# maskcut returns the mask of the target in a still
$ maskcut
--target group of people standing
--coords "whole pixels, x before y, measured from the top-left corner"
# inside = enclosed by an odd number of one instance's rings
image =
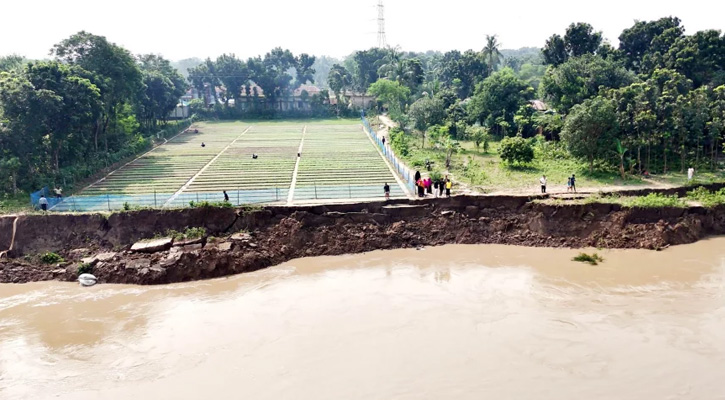
[[[446,197],[450,197],[451,193],[452,183],[448,176],[444,178],[436,180],[434,181],[431,177],[422,178],[420,172],[416,170],[415,177],[415,181],[418,197],[424,197],[428,194],[435,195],[435,197],[443,197],[444,190]]]
[[[571,175],[573,176],[568,177],[567,182],[567,192],[572,192],[576,193],[576,178],[574,174]],[[542,175],[542,176],[539,181],[541,186],[541,193],[545,195],[547,188],[547,180],[546,175]]]

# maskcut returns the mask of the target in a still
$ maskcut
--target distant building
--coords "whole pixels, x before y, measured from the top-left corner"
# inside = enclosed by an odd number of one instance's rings
[[[287,95],[279,96],[274,100],[274,104],[268,104],[269,99],[265,95],[264,90],[253,82],[249,86],[242,86],[238,100],[238,105],[233,96],[229,95],[224,87],[211,88],[207,83],[201,92],[194,88],[189,89],[181,99],[176,109],[171,113],[170,118],[186,118],[191,114],[188,105],[192,99],[203,99],[208,107],[212,107],[216,104],[223,104],[223,99],[228,98],[227,105],[230,107],[239,107],[243,110],[265,110],[272,109],[276,111],[312,111],[314,97],[323,96],[327,93],[327,98],[321,99],[324,104],[337,105],[337,99],[331,91],[325,91],[314,85],[302,85]],[[345,107],[370,108],[376,104],[376,98],[372,95],[346,91],[339,96]]]
[[[169,114],[169,119],[184,119],[189,117],[190,115],[190,109],[188,105],[188,103],[182,101],[181,103],[177,104],[176,108]]]
[[[355,92],[350,91],[346,91],[340,94],[341,99],[346,99],[349,105],[351,105],[357,108],[361,108],[368,109],[372,107],[376,104],[376,97],[369,94],[363,94]],[[337,100],[331,92],[330,99],[330,104],[335,105],[337,104]]]
[[[310,111],[312,108],[312,100],[314,96],[319,96],[323,95],[324,91],[318,87],[313,85],[302,85],[294,90],[291,94],[284,96],[280,96],[275,99],[274,104],[267,105],[267,98],[262,88],[252,83],[249,87],[242,87],[240,99],[240,105],[243,110],[250,109],[255,106],[264,108],[271,107],[278,111]],[[346,92],[342,97],[347,98],[350,103],[356,107],[368,108],[373,105],[375,101],[375,97],[370,95],[364,95],[351,92]],[[335,105],[338,101],[331,92],[327,91],[329,97],[323,100],[328,104]]]

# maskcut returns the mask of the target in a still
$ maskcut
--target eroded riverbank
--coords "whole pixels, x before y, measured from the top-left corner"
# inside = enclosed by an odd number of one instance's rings
[[[376,250],[461,244],[505,244],[544,247],[580,247],[664,249],[671,245],[691,243],[708,236],[725,234],[725,207],[707,208],[700,207],[647,209],[625,208],[615,204],[598,204],[554,205],[537,203],[526,197],[506,196],[471,197],[460,196],[455,198],[299,207],[263,207],[250,209],[204,208],[177,210],[149,210],[110,214],[21,216],[16,221],[6,218],[0,220],[0,243],[11,243],[11,224],[16,222],[17,228],[10,259],[0,261],[0,282],[26,282],[44,280],[75,280],[81,263],[90,263],[100,283],[160,284],[212,278],[257,270],[301,257],[358,253]],[[136,241],[162,235],[166,231],[200,227],[216,239],[204,238],[198,243],[168,243],[151,253],[132,252],[131,247]],[[68,261],[58,264],[41,264],[37,255],[47,251],[57,252]]]
[[[594,267],[570,261],[578,250],[484,245],[450,245],[433,248],[379,251],[357,255],[299,259],[260,271],[222,279],[150,287],[105,285],[82,289],[72,283],[46,282],[23,285],[0,285],[0,396],[4,399],[93,399],[162,398],[187,399],[235,397],[261,399],[364,399],[375,398],[422,399],[460,398],[555,399],[629,399],[656,398],[701,399],[717,397],[721,387],[720,368],[725,362],[725,264],[725,238],[714,238],[657,252],[642,250],[600,250],[606,262]]]

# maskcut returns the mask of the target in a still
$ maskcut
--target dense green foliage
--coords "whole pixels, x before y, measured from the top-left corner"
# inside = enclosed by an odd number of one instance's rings
[[[564,63],[571,57],[579,57],[588,54],[593,54],[599,50],[602,42],[602,36],[601,32],[595,32],[592,26],[586,23],[572,23],[567,29],[564,38],[557,34],[550,37],[542,50],[542,54],[546,63],[552,65],[557,66]]]
[[[561,134],[562,141],[566,144],[569,151],[572,155],[588,160],[592,172],[595,159],[607,158],[615,149],[608,144],[613,143],[612,138],[617,129],[617,124],[614,106],[612,100],[598,98],[587,100],[581,104],[574,106],[567,118]]]
[[[533,88],[515,76],[513,70],[506,68],[489,76],[477,87],[468,109],[469,117],[483,125],[492,127],[499,134],[506,135],[508,127],[514,126],[514,118],[517,111],[533,97]]]
[[[512,164],[523,164],[531,162],[534,158],[534,150],[530,141],[519,136],[514,137],[509,137],[505,138],[500,142],[499,151],[500,158],[505,162]]]
[[[540,92],[545,100],[559,112],[566,114],[573,106],[581,103],[585,100],[598,95],[600,88],[619,88],[630,84],[636,81],[636,76],[614,61],[590,54],[572,58],[555,68],[548,69],[541,82]]]
[[[531,55],[511,57],[500,51],[495,36],[487,37],[480,52],[449,52],[440,57],[418,56],[430,71],[417,91],[412,86],[406,114],[395,118],[406,131],[425,136],[432,125],[445,125],[453,138],[471,140],[477,149],[483,141],[478,126],[499,140],[515,134],[527,139],[541,133],[546,140],[561,141],[567,154],[588,163],[588,174],[617,172],[622,179],[635,175],[647,175],[678,171],[682,173],[691,167],[699,171],[718,169],[725,131],[725,36],[720,31],[708,30],[687,35],[678,18],[669,17],[654,21],[639,21],[621,33],[619,48],[614,48],[603,40],[602,34],[586,23],[571,23],[563,36],[555,34],[548,39],[537,58]],[[509,164],[508,150],[511,146],[507,140],[502,148]]]
[[[132,56],[130,52],[108,41],[103,37],[84,32],[80,32],[54,46],[51,53],[56,59],[49,61],[32,61],[19,65],[23,60],[15,57],[12,63],[5,57],[0,75],[0,175],[6,178],[0,181],[0,192],[29,191],[47,185],[63,186],[88,177],[102,168],[146,149],[151,145],[151,137],[161,129],[159,122],[166,128],[166,119],[186,90],[186,85],[180,74],[165,59],[155,55]]]
[[[45,264],[55,264],[64,262],[64,260],[61,256],[56,253],[52,252],[48,252],[43,254],[42,254],[40,258],[41,262]]]
[[[698,202],[705,207],[713,207],[723,205],[725,205],[725,189],[721,189],[715,192],[709,191],[702,187],[700,187],[687,193],[686,198],[690,200]]]

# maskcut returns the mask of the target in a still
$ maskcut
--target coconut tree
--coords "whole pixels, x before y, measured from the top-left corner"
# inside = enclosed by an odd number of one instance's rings
[[[491,71],[496,70],[497,67],[501,62],[503,56],[500,50],[501,44],[498,40],[496,35],[486,35],[486,44],[482,51],[482,54],[486,63]]]

